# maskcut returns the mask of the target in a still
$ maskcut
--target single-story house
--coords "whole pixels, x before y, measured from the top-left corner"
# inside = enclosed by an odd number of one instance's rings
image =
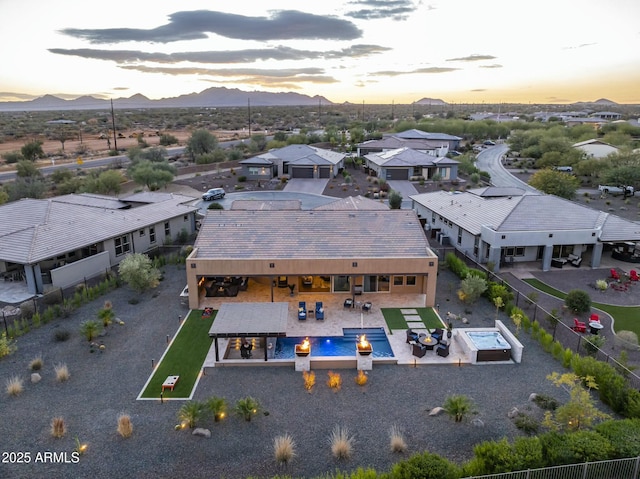
[[[192,197],[163,193],[139,193],[122,199],[94,194],[72,194],[46,199],[23,199],[0,206],[2,225],[0,232],[0,275],[4,280],[25,282],[26,292],[32,295],[43,293],[48,285],[55,287],[66,287],[103,272],[118,264],[129,253],[143,253],[172,242],[183,229],[189,234],[195,233],[197,207],[186,204],[193,201]]]
[[[375,153],[402,148],[408,148],[419,151],[431,153],[435,157],[445,157],[449,151],[456,150],[459,146],[463,138],[443,133],[431,133],[415,129],[411,129],[403,132],[383,136],[381,140],[369,140],[362,143],[358,144],[357,155],[363,157],[370,153]]]
[[[438,259],[430,248],[427,238],[415,212],[411,210],[268,210],[262,211],[226,210],[209,210],[202,224],[192,252],[186,260],[186,268],[190,308],[199,308],[202,289],[217,278],[243,278],[241,284],[247,284],[249,280],[270,285],[284,277],[284,285],[293,284],[300,290],[306,278],[317,275],[323,279],[323,289],[317,292],[343,294],[345,298],[362,293],[407,294],[425,294],[425,306],[434,306]]]
[[[437,157],[425,152],[404,147],[394,150],[388,150],[378,153],[370,153],[365,156],[365,167],[376,176],[388,180],[410,180],[414,178],[432,179],[436,174],[443,180],[457,180],[457,173],[458,161],[445,157]]]
[[[640,241],[640,224],[551,195],[526,194],[519,196],[482,197],[472,192],[445,192],[441,191],[410,196],[415,210],[429,236],[442,245],[451,245],[481,263],[493,263],[496,271],[504,264],[519,262],[539,262],[543,271],[565,265],[599,267],[604,248],[623,243]]]
[[[273,177],[286,176],[293,178],[334,178],[344,166],[345,154],[307,145],[294,144],[279,149],[275,149],[247,160],[242,160],[242,175],[250,179],[269,179]],[[268,178],[267,175],[273,175]]]
[[[621,151],[618,147],[607,143],[598,139],[592,139],[573,144],[572,147],[583,151],[584,158],[604,158],[609,155]]]

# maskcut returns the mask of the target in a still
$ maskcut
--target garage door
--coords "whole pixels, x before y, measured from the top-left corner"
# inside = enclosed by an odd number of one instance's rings
[[[296,168],[292,168],[292,178],[313,178],[313,168],[303,168],[300,167]]]
[[[408,180],[408,169],[404,168],[400,169],[390,169],[386,170],[386,176],[387,180]]]
[[[322,178],[330,178],[330,176],[331,168],[327,167],[325,168],[320,168],[319,173],[319,177]]]

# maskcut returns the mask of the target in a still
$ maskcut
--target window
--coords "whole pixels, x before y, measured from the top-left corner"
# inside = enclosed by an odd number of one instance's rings
[[[525,248],[523,247],[516,247],[515,250],[515,256],[519,256],[521,257],[525,255]]]
[[[341,276],[334,276],[333,281],[334,291],[348,292],[351,291],[351,281],[349,276],[339,275]]]
[[[127,253],[130,251],[130,245],[128,235],[125,235],[121,237],[115,238],[115,249],[116,257]]]
[[[156,241],[155,231],[155,227],[151,226],[153,227],[149,227],[149,239],[150,243],[155,243]]]
[[[408,286],[412,286],[416,285],[416,276],[407,276],[406,279],[406,283]]]
[[[143,229],[139,230],[139,233],[140,237],[144,237],[145,235],[145,231],[146,230]]]
[[[463,231],[461,227],[458,227],[457,243],[459,246],[462,242],[462,231]]]
[[[480,239],[477,235],[474,239],[474,244],[473,253],[475,257],[478,257],[479,251],[479,245]]]
[[[170,223],[168,222],[166,222],[164,223],[165,237],[169,237],[171,236]]]
[[[378,291],[381,292],[388,292],[390,289],[390,280],[389,276],[384,275],[386,276],[378,276]]]
[[[404,277],[402,276],[394,276],[393,278],[393,282],[394,286],[402,286],[404,283]]]

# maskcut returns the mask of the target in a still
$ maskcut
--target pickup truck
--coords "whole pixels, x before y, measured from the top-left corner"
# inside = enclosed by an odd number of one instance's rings
[[[618,186],[600,185],[599,184],[598,188],[601,193],[614,195],[614,196],[622,194],[626,197],[627,196],[634,196],[635,192],[633,186],[628,186],[622,185]]]

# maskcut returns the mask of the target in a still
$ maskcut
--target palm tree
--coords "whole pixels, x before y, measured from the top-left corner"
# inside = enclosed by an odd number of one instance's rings
[[[93,340],[95,336],[99,333],[101,326],[97,321],[93,320],[87,320],[80,324],[80,328],[81,334],[83,334],[89,342]]]
[[[473,403],[467,396],[461,395],[454,395],[448,397],[445,401],[443,408],[450,417],[454,418],[455,422],[461,422],[465,415],[471,414],[475,412],[475,408]]]
[[[214,421],[217,422],[221,420],[226,415],[227,407],[227,402],[225,398],[215,396],[208,399],[205,404],[206,409],[214,416]]]
[[[241,416],[247,421],[251,421],[252,416],[256,414],[259,410],[260,406],[259,402],[255,399],[249,396],[238,400],[235,405],[234,410],[237,414]]]
[[[181,422],[185,424],[190,428],[194,428],[197,422],[200,418],[204,409],[203,404],[197,401],[188,401],[179,409],[178,414],[178,418]]]

